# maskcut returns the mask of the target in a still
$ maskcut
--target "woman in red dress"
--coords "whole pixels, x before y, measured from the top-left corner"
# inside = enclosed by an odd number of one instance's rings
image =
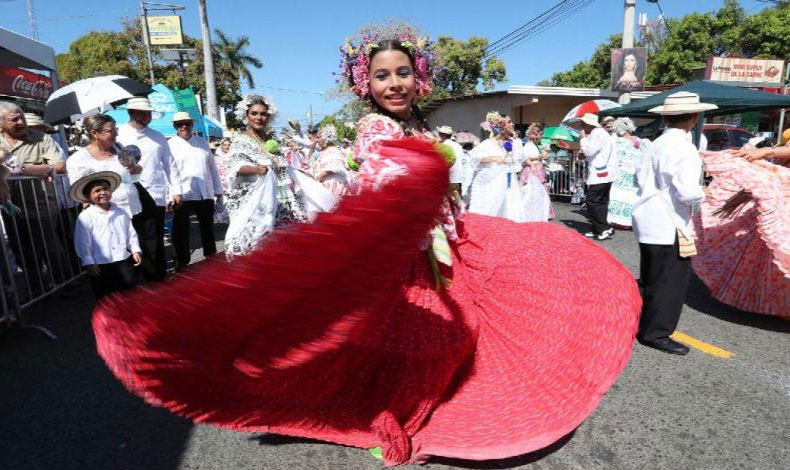
[[[423,137],[427,129],[414,103],[430,91],[430,44],[408,30],[369,35],[343,48],[344,72],[352,89],[378,111],[360,120],[354,151],[360,162],[361,194],[344,197],[334,212],[320,215],[313,224],[296,224],[268,238],[258,251],[229,263],[210,260],[156,290],[113,296],[96,308],[94,323],[99,351],[120,381],[149,402],[198,421],[234,429],[300,436],[366,448],[380,447],[387,465],[426,461],[431,455],[480,460],[513,457],[545,447],[574,430],[592,411],[629,360],[641,302],[633,277],[619,262],[597,245],[562,227],[546,223],[516,224],[505,219],[469,214],[456,218],[463,211],[448,198],[449,181],[448,164]]]

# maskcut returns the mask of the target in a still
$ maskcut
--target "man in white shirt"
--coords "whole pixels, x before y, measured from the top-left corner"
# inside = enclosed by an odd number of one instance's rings
[[[581,117],[582,127],[580,146],[587,162],[588,175],[586,180],[587,188],[586,203],[590,220],[593,228],[592,232],[585,233],[585,237],[605,240],[614,236],[614,229],[608,224],[607,217],[610,191],[613,177],[608,167],[612,149],[612,138],[601,126],[596,115],[588,113]]]
[[[136,97],[129,100],[127,106],[131,121],[117,127],[117,142],[124,146],[135,145],[141,150],[141,157],[139,164],[143,169],[140,175],[140,182],[136,184],[143,211],[133,217],[134,227],[140,237],[143,253],[143,274],[146,280],[155,281],[164,279],[166,272],[166,262],[164,244],[164,221],[166,208],[181,206],[181,196],[177,186],[171,187],[171,182],[178,181],[177,169],[173,165],[171,153],[166,139],[162,134],[148,127],[152,119],[153,108],[147,98]]]
[[[450,169],[450,184],[460,193],[464,170],[464,151],[460,144],[452,140],[453,130],[450,126],[439,126],[437,130],[438,135],[442,142],[452,148],[455,155],[455,160],[454,164]]]
[[[663,105],[649,111],[663,115],[668,129],[653,143],[653,152],[640,167],[636,175],[638,198],[633,210],[633,227],[640,248],[640,284],[643,296],[643,305],[637,338],[640,343],[673,354],[688,354],[688,348],[668,337],[677,326],[687,291],[691,268],[690,258],[680,256],[678,235],[691,238],[690,222],[693,206],[703,201],[704,193],[700,185],[702,164],[698,151],[688,137],[703,112],[717,107],[711,104],[700,103],[698,94],[680,92],[668,96]]]
[[[172,242],[176,253],[176,271],[186,268],[190,261],[190,215],[194,212],[199,223],[203,250],[203,255],[207,257],[217,252],[213,228],[214,210],[214,198],[222,196],[223,190],[212,153],[205,139],[192,134],[194,124],[190,114],[183,112],[174,114],[173,123],[178,135],[170,139],[168,144],[180,181],[173,180],[173,186],[179,186],[182,199],[182,204],[174,209]]]

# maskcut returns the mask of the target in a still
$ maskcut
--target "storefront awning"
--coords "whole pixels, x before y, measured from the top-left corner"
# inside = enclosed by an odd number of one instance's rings
[[[8,66],[30,68],[39,70],[56,71],[54,48],[45,44],[0,27],[0,63]]]

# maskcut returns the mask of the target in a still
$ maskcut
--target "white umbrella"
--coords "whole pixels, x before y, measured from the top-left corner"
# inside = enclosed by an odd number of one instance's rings
[[[44,115],[44,121],[52,125],[74,122],[84,115],[93,113],[102,112],[135,96],[146,96],[154,91],[149,86],[137,81],[121,75],[108,75],[80,80],[57,90],[48,98]]]

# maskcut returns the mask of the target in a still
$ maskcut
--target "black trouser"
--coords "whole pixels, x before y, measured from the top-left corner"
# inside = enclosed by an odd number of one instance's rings
[[[145,188],[139,183],[135,183],[142,207],[142,212],[132,217],[132,224],[138,236],[142,253],[142,273],[145,281],[156,281],[164,279],[166,274],[166,263],[164,243],[164,226],[165,208],[157,205]]]
[[[131,256],[124,260],[116,262],[98,265],[100,272],[98,277],[89,276],[92,289],[97,300],[113,292],[129,289],[135,286],[138,281],[137,273],[133,265],[133,259]]]
[[[176,255],[176,269],[182,269],[190,263],[190,216],[193,212],[199,222],[203,254],[207,257],[217,252],[213,228],[214,201],[210,199],[193,201],[183,201],[181,207],[174,209],[172,240]]]
[[[611,228],[607,221],[608,206],[610,194],[611,182],[591,185],[587,187],[586,203],[589,217],[592,224],[594,234],[599,235],[603,232]]]
[[[659,245],[639,243],[640,255],[640,283],[643,300],[643,305],[639,324],[638,337],[649,341],[668,337],[675,329],[678,323],[688,287],[691,268],[690,258],[680,258],[678,244],[676,239],[674,245]]]

